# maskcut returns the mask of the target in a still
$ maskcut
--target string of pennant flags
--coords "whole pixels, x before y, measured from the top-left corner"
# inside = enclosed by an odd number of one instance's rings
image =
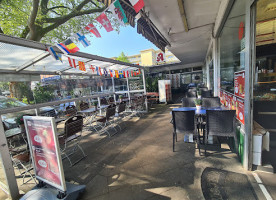
[[[113,31],[113,28],[105,12],[107,10],[111,11],[113,17],[118,20],[120,24],[125,25],[128,21],[126,15],[119,1],[120,0],[116,0],[96,18],[96,21],[100,23],[104,27],[107,32]],[[96,67],[90,65],[89,70],[94,74],[102,76],[106,76],[110,75],[111,77],[118,78],[123,78],[140,75],[141,73],[140,69],[136,70],[108,70],[104,68]],[[59,43],[55,45],[62,53],[66,55],[70,53],[71,55],[79,51],[78,46],[73,42],[71,38],[69,38],[63,42]],[[86,67],[84,62],[76,60],[68,56],[69,66],[73,68],[78,69],[82,71],[86,71]],[[90,41],[82,33],[76,33],[72,36],[85,47],[87,47],[91,45]],[[89,23],[84,29],[90,32],[98,38],[102,38],[100,33],[93,23]],[[143,0],[129,0],[133,7],[137,14],[144,6]],[[54,59],[63,62],[62,55],[58,53],[54,50],[53,46],[47,48],[48,52],[51,54]]]

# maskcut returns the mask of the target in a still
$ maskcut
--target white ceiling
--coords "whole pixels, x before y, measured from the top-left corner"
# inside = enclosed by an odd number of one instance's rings
[[[220,4],[222,0],[184,0],[184,7],[188,25],[189,31],[185,32],[184,26],[179,9],[177,0],[144,0],[145,6],[146,11],[149,11],[149,16],[150,18],[163,35],[167,38],[171,45],[171,47],[166,47],[184,64],[199,62],[203,62],[205,58],[211,36],[212,31],[216,18],[219,8]]]

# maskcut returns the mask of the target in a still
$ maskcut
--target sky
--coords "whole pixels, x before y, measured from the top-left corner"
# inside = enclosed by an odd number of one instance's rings
[[[120,33],[114,30],[110,32],[106,32],[104,28],[97,27],[101,35],[101,38],[96,38],[92,33],[86,34],[87,39],[90,41],[91,45],[85,48],[81,44],[77,44],[81,52],[89,53],[100,56],[109,58],[112,57],[118,57],[122,51],[128,56],[139,54],[141,50],[153,48],[153,49],[157,50],[157,47],[149,41],[142,36],[142,35],[137,33],[137,27],[134,28],[129,25],[125,27],[120,26]]]

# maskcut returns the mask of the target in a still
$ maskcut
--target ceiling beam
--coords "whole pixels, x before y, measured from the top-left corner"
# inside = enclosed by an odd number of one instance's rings
[[[178,0],[178,5],[181,16],[183,23],[185,31],[188,32],[189,30],[186,16],[185,11],[183,0]]]

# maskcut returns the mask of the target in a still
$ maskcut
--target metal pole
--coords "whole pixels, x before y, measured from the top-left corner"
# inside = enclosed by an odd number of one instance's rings
[[[213,55],[214,63],[213,61],[214,67],[213,65],[214,71],[214,96],[219,96],[220,84],[220,68],[219,53],[219,49],[218,38],[213,38]]]
[[[145,74],[144,69],[142,69],[143,84],[144,86],[144,92],[145,98],[146,96],[147,92],[146,91],[146,87]],[[148,112],[148,104],[147,99],[146,97],[145,99],[145,104],[146,108],[146,112]]]
[[[130,93],[129,82],[129,78],[127,76],[126,81],[127,79],[127,86],[128,94],[129,102],[129,106],[131,103]]]
[[[18,186],[17,184],[13,166],[12,163],[6,138],[2,120],[1,115],[0,118],[0,139],[1,137],[0,144],[0,154],[2,166],[4,173],[9,192],[9,195],[11,199],[19,199],[19,193]]]
[[[114,95],[114,102],[116,102],[116,98],[115,89],[115,84],[114,77],[112,77],[112,88],[114,93],[113,97]]]

